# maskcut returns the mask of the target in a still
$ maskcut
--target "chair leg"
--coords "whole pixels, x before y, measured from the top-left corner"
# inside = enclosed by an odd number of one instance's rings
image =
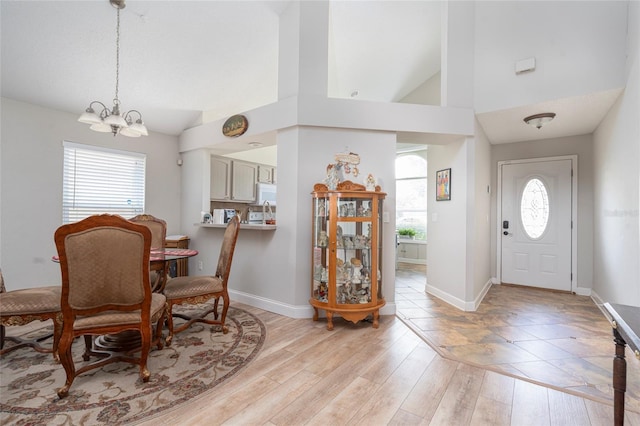
[[[219,315],[218,314],[218,306],[220,298],[221,297],[216,297],[216,298],[214,302],[213,315],[214,313],[214,319],[217,320]]]
[[[4,348],[5,336],[5,327],[4,325],[0,325],[0,350]]]
[[[89,361],[90,357],[93,353],[92,348],[93,350],[93,336],[89,335],[84,335],[85,347],[85,351],[83,354],[83,360],[85,361]]]
[[[162,337],[162,332],[163,326],[165,322],[167,308],[165,305],[165,309],[162,312],[155,326],[154,341],[155,345],[158,350],[162,350],[164,346],[164,341]]]
[[[55,361],[58,362],[60,361],[58,350],[59,352],[59,343],[62,332],[62,319],[61,315],[54,317],[53,320],[54,325],[53,348],[53,356]]]
[[[75,377],[75,365],[74,365],[71,353],[71,348],[74,338],[71,332],[67,332],[66,335],[63,331],[59,344],[59,349],[58,353],[62,364],[66,374],[66,378],[65,385],[58,390],[57,393],[59,398],[63,398],[67,396],[71,385]]]
[[[140,377],[143,382],[148,382],[150,378],[150,373],[147,367],[147,361],[150,350],[151,342],[152,330],[152,326],[149,322],[149,324],[145,324],[140,327],[141,343],[141,350],[139,364],[140,362]]]
[[[228,310],[229,306],[229,299],[228,294],[225,290],[225,292],[222,297],[223,301],[223,307],[220,321],[221,323],[222,330],[223,334],[227,334],[229,329],[228,328],[225,323]],[[217,305],[219,299],[220,298],[216,299],[216,303]]]
[[[167,303],[166,314],[166,320],[168,328],[168,335],[165,341],[165,342],[167,346],[171,346],[172,341],[174,334],[174,327],[172,310],[173,304],[170,302]]]

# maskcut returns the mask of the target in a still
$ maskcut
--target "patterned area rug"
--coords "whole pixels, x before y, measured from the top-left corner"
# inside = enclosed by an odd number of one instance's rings
[[[252,314],[241,309],[230,307],[227,317],[229,331],[226,335],[208,324],[195,324],[183,332],[175,335],[172,345],[161,350],[152,350],[147,364],[151,374],[150,382],[144,383],[139,379],[139,366],[126,363],[114,363],[78,376],[74,381],[66,398],[59,399],[55,391],[64,384],[65,374],[62,365],[55,363],[51,354],[40,354],[29,348],[19,349],[0,357],[0,425],[49,425],[53,424],[96,425],[112,425],[129,423],[150,417],[201,395],[228,379],[249,363],[260,351],[266,336],[266,331],[262,322]],[[77,339],[73,346],[74,359],[77,368],[82,365],[83,339]],[[182,312],[187,312],[189,308],[180,307]]]

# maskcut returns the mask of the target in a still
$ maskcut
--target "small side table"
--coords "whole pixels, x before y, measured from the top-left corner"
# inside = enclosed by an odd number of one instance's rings
[[[170,277],[187,276],[188,274],[188,260],[189,259],[185,258],[170,262],[169,273]],[[165,240],[165,248],[174,248],[189,249],[189,237],[184,235],[168,235]]]
[[[603,306],[606,312],[611,316],[614,340],[615,344],[615,355],[613,363],[614,412],[614,423],[616,426],[624,424],[624,409],[626,386],[626,370],[625,347],[628,345],[638,359],[640,359],[640,339],[637,334],[640,333],[640,307],[631,306],[616,304],[605,303]]]

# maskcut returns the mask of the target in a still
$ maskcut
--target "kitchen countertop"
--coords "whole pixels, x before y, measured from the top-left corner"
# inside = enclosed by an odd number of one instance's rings
[[[268,231],[272,231],[276,229],[277,225],[267,225],[247,223],[240,223],[240,230],[249,230]],[[228,224],[216,224],[194,223],[195,226],[211,228],[226,228]]]

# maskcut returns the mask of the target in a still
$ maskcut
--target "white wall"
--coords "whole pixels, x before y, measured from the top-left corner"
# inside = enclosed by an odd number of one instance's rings
[[[451,201],[435,201],[435,190],[430,192],[427,203],[428,207],[427,291],[462,310],[471,311],[475,310],[490,287],[491,274],[489,246],[490,230],[490,196],[487,192],[487,187],[490,183],[490,144],[480,126],[476,122],[477,130],[475,137],[462,138],[457,142],[442,146],[431,145],[427,151],[430,182],[435,182],[435,177],[438,170],[451,168]]]
[[[624,63],[627,25],[627,1],[550,1],[546,2],[528,1],[485,1],[476,3],[474,106],[478,113],[553,100],[623,87],[625,67]],[[535,56],[537,70],[516,76],[514,69],[516,61]]]
[[[56,252],[53,235],[62,222],[62,196],[63,140],[143,153],[147,154],[147,169],[146,212],[167,220],[169,234],[180,233],[180,169],[176,162],[178,153],[176,137],[154,133],[142,138],[129,138],[90,131],[87,125],[77,122],[77,115],[48,109],[34,105],[1,98],[1,185],[0,190],[1,208],[0,237],[1,252],[0,263],[8,290],[41,286],[60,283],[59,266],[50,259]]]
[[[451,168],[451,201],[435,201],[435,193],[431,192],[427,202],[428,220],[427,273],[427,290],[431,293],[462,309],[466,301],[467,241],[467,168],[468,164],[467,147],[468,141],[462,137],[460,141],[442,146],[431,145],[427,152],[431,183],[435,180],[436,172],[442,169]]]
[[[594,195],[594,291],[599,299],[615,303],[640,306],[640,261],[639,207],[640,177],[639,169],[640,163],[639,143],[640,139],[640,76],[639,55],[636,51],[632,58],[632,64],[626,89],[593,135],[594,145],[594,174],[595,178]],[[636,22],[637,26],[638,7],[636,3]]]
[[[470,108],[474,104],[474,71],[475,67],[474,52],[475,41],[474,36],[474,29],[476,24],[475,13],[476,2],[460,1],[447,1],[442,8],[442,34],[441,101],[442,106]]]
[[[570,155],[578,155],[578,171],[577,240],[578,245],[577,262],[577,287],[584,288],[593,288],[593,282],[593,199],[594,179],[593,168],[593,144],[591,135],[580,136],[495,145],[491,146],[491,185],[493,189],[491,196],[491,275],[496,278],[496,252],[497,218],[496,214],[497,202],[497,165],[498,161]]]
[[[408,103],[432,105],[441,105],[441,72],[438,72],[402,99],[399,101],[403,103]]]
[[[487,242],[490,241],[491,231],[490,213],[491,209],[491,195],[488,189],[491,183],[491,147],[485,133],[476,121],[476,134],[473,141],[469,143],[469,163],[474,172],[468,176],[469,180],[468,187],[472,190],[469,195],[468,216],[467,220],[469,224],[467,250],[473,258],[473,262],[468,265],[474,268],[467,271],[468,288],[466,302],[472,302],[477,306],[488,289],[491,277],[491,255]]]
[[[361,156],[359,177],[351,180],[362,183],[368,173],[373,173],[387,195],[384,206],[391,220],[384,224],[383,292],[389,305],[383,313],[393,313],[395,269],[395,183],[394,179],[395,133],[308,127],[290,127],[279,132],[277,149],[278,161],[277,229],[273,231],[244,230],[241,225],[229,282],[231,297],[235,300],[292,317],[311,317],[312,310],[308,302],[311,286],[311,194],[314,184],[322,182],[326,175],[326,166],[334,161],[334,155],[347,149]],[[193,216],[199,214],[202,196],[194,192],[205,187],[200,173],[207,168],[202,159],[207,150],[183,152],[183,207],[183,225],[192,239],[191,246],[199,250],[200,254],[190,260],[190,273],[195,274],[210,274],[214,272],[224,229],[195,227]],[[204,262],[203,272],[196,269],[198,260]],[[197,189],[187,193],[187,188]]]

